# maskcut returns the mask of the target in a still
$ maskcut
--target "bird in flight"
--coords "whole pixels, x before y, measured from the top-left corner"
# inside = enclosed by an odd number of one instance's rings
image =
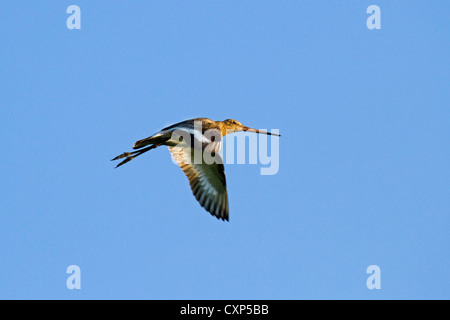
[[[118,164],[116,168],[126,163],[148,151],[163,145],[167,145],[173,158],[188,178],[193,194],[203,208],[218,219],[229,221],[229,209],[225,175],[223,162],[219,152],[221,147],[221,141],[222,137],[233,132],[244,131],[270,135],[280,136],[279,134],[262,131],[245,126],[236,120],[230,119],[222,121],[216,121],[206,118],[196,118],[174,124],[165,128],[149,137],[135,142],[133,147],[136,151],[123,153],[111,160],[125,159]]]

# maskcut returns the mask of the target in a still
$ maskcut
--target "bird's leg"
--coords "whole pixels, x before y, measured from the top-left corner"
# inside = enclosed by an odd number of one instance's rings
[[[126,159],[119,163],[116,167],[116,168],[130,161],[140,155],[146,152],[159,146],[160,145],[151,145],[151,146],[132,152],[125,152],[111,160],[112,161],[127,157],[126,158]]]
[[[127,157],[132,156],[134,154],[139,152],[140,151],[136,151],[134,152],[125,152],[120,155],[116,157],[111,160],[112,161]]]

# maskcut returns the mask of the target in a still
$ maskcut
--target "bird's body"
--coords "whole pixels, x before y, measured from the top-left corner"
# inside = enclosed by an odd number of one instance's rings
[[[134,158],[150,150],[163,145],[168,146],[172,156],[189,180],[191,189],[198,202],[210,213],[219,219],[229,221],[229,210],[225,174],[222,159],[219,153],[221,146],[221,138],[227,134],[238,131],[248,131],[267,134],[272,134],[244,126],[236,120],[228,119],[224,121],[216,121],[206,118],[196,118],[177,123],[165,128],[149,137],[136,142],[132,148],[138,151],[123,153],[112,160],[125,159],[116,166],[118,167],[130,161]]]

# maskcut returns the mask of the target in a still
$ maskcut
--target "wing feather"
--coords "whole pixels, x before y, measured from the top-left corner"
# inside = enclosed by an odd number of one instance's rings
[[[194,163],[193,149],[186,147],[169,147],[172,156],[188,178],[193,194],[202,207],[212,215],[219,219],[225,220],[229,221],[228,202],[225,173],[222,159],[211,164],[204,163],[198,164]],[[220,157],[220,155],[216,153],[216,157]]]

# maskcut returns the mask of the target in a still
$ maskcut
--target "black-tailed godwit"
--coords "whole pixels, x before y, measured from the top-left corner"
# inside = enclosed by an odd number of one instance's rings
[[[229,210],[225,174],[222,159],[219,153],[222,137],[232,132],[243,131],[280,136],[278,134],[262,131],[245,126],[236,120],[230,119],[222,121],[214,121],[207,118],[197,118],[178,123],[165,128],[150,137],[137,141],[132,148],[139,150],[132,152],[126,152],[111,160],[125,159],[116,166],[116,168],[130,161],[136,157],[150,150],[163,145],[168,146],[172,156],[188,178],[192,192],[201,206],[218,219],[229,220]]]

